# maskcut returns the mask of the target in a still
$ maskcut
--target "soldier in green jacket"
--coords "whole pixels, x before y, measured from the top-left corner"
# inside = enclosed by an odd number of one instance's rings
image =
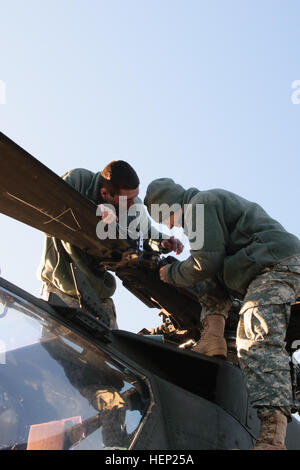
[[[233,296],[243,300],[237,334],[237,348],[239,361],[252,405],[257,408],[261,424],[260,434],[254,449],[285,449],[285,439],[287,422],[291,416],[292,396],[289,361],[285,346],[285,336],[290,317],[290,307],[300,295],[300,242],[297,237],[289,233],[276,221],[271,218],[260,206],[226,190],[218,189],[203,191],[193,188],[186,190],[169,178],[162,178],[153,181],[148,187],[144,202],[154,220],[164,223],[170,227],[182,226],[190,242],[191,251],[188,259],[161,268],[160,277],[165,282],[180,286],[200,286],[209,287],[201,296],[203,331],[194,351],[207,355],[226,357],[227,351],[224,336],[225,321]],[[165,207],[173,206],[169,213]]]
[[[116,315],[114,303],[111,298],[116,289],[116,282],[114,276],[103,268],[94,256],[89,255],[73,245],[57,238],[46,236],[43,254],[38,271],[38,275],[43,282],[42,289],[42,297],[47,301],[51,292],[55,293],[68,305],[72,307],[78,307],[78,301],[69,262],[74,262],[86,276],[110,316],[110,328],[117,329]],[[63,179],[80,193],[98,206],[108,204],[114,206],[118,213],[120,196],[126,197],[127,209],[134,204],[139,205],[140,209],[140,221],[141,230],[146,227],[145,238],[150,234],[159,243],[166,252],[173,251],[181,252],[183,247],[180,241],[174,238],[168,239],[162,239],[162,235],[152,226],[142,202],[138,197],[140,181],[134,169],[126,162],[120,160],[111,162],[100,172],[94,173],[88,170],[79,168],[70,171],[63,175]],[[108,214],[107,220],[113,221]]]

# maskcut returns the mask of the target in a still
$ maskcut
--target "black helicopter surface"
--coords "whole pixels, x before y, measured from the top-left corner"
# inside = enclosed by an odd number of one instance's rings
[[[76,265],[71,266],[81,308],[70,308],[52,293],[48,302],[35,297],[0,277],[0,449],[65,449],[104,450],[113,449],[146,450],[206,450],[249,449],[254,445],[259,429],[259,420],[249,402],[241,371],[236,362],[234,342],[237,314],[233,308],[226,325],[226,337],[230,352],[228,361],[200,355],[184,347],[199,338],[199,305],[195,292],[189,289],[178,289],[160,282],[158,270],[162,263],[172,262],[172,257],[165,258],[145,244],[141,245],[124,240],[99,240],[95,234],[96,206],[0,132],[0,212],[38,229],[49,235],[69,241],[98,259],[102,265],[116,273],[125,287],[151,308],[159,308],[164,323],[154,331],[144,330],[139,335],[120,330],[108,330],[105,309]],[[287,429],[286,445],[288,449],[300,449],[300,423],[295,416]],[[298,321],[299,304],[295,304],[287,337],[287,349],[292,356],[292,345],[300,336]],[[297,397],[296,365],[291,367],[296,410],[298,406]],[[40,189],[46,185],[48,189],[47,195]]]

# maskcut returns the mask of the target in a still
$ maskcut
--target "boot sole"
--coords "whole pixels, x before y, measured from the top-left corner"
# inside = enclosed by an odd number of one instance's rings
[[[197,350],[191,350],[194,352],[205,355],[209,357],[216,357],[222,359],[227,359],[227,351],[224,351],[224,349],[215,349],[206,352],[202,352]]]

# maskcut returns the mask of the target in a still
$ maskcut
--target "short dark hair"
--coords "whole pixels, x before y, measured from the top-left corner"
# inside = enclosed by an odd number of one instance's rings
[[[111,162],[101,171],[100,176],[101,186],[107,189],[112,196],[119,193],[121,189],[129,189],[127,190],[135,189],[139,186],[140,182],[138,176],[136,172],[127,162],[120,160],[116,160]]]

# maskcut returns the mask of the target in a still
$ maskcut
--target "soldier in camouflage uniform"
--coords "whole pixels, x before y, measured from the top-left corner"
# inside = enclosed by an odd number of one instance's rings
[[[193,351],[212,356],[226,357],[227,349],[224,333],[225,322],[231,303],[231,298],[235,297],[243,300],[237,332],[237,347],[239,363],[243,372],[251,404],[257,408],[261,424],[260,434],[254,449],[265,450],[284,450],[287,422],[291,416],[292,396],[289,357],[285,349],[285,338],[290,316],[290,307],[300,295],[300,242],[298,238],[289,233],[257,204],[248,201],[228,191],[217,189],[204,192],[194,188],[186,190],[169,178],[162,178],[152,182],[147,189],[145,203],[151,215],[159,214],[155,221],[166,223],[169,227],[182,226],[189,239],[191,247],[191,255],[187,260],[162,267],[160,271],[160,278],[165,282],[180,286],[192,286],[197,292],[202,308],[202,319],[203,329],[200,340]],[[170,207],[177,203],[179,209],[170,214],[163,220],[159,211],[153,211],[153,204],[166,204]],[[198,204],[204,206],[204,223],[199,227],[195,226],[194,209]],[[203,243],[201,247],[194,248],[195,229],[204,232]]]
[[[240,319],[237,331],[237,346],[239,362],[244,374],[247,388],[253,406],[257,407],[259,417],[269,416],[271,409],[281,420],[279,425],[284,426],[283,414],[289,421],[291,416],[291,407],[293,403],[291,385],[289,357],[285,347],[285,337],[290,318],[291,311],[290,307],[300,295],[300,255],[290,257],[271,267],[266,267],[249,285],[240,313]],[[256,444],[257,449],[263,448],[263,443],[261,437]],[[278,446],[284,448],[284,442],[278,442]]]

